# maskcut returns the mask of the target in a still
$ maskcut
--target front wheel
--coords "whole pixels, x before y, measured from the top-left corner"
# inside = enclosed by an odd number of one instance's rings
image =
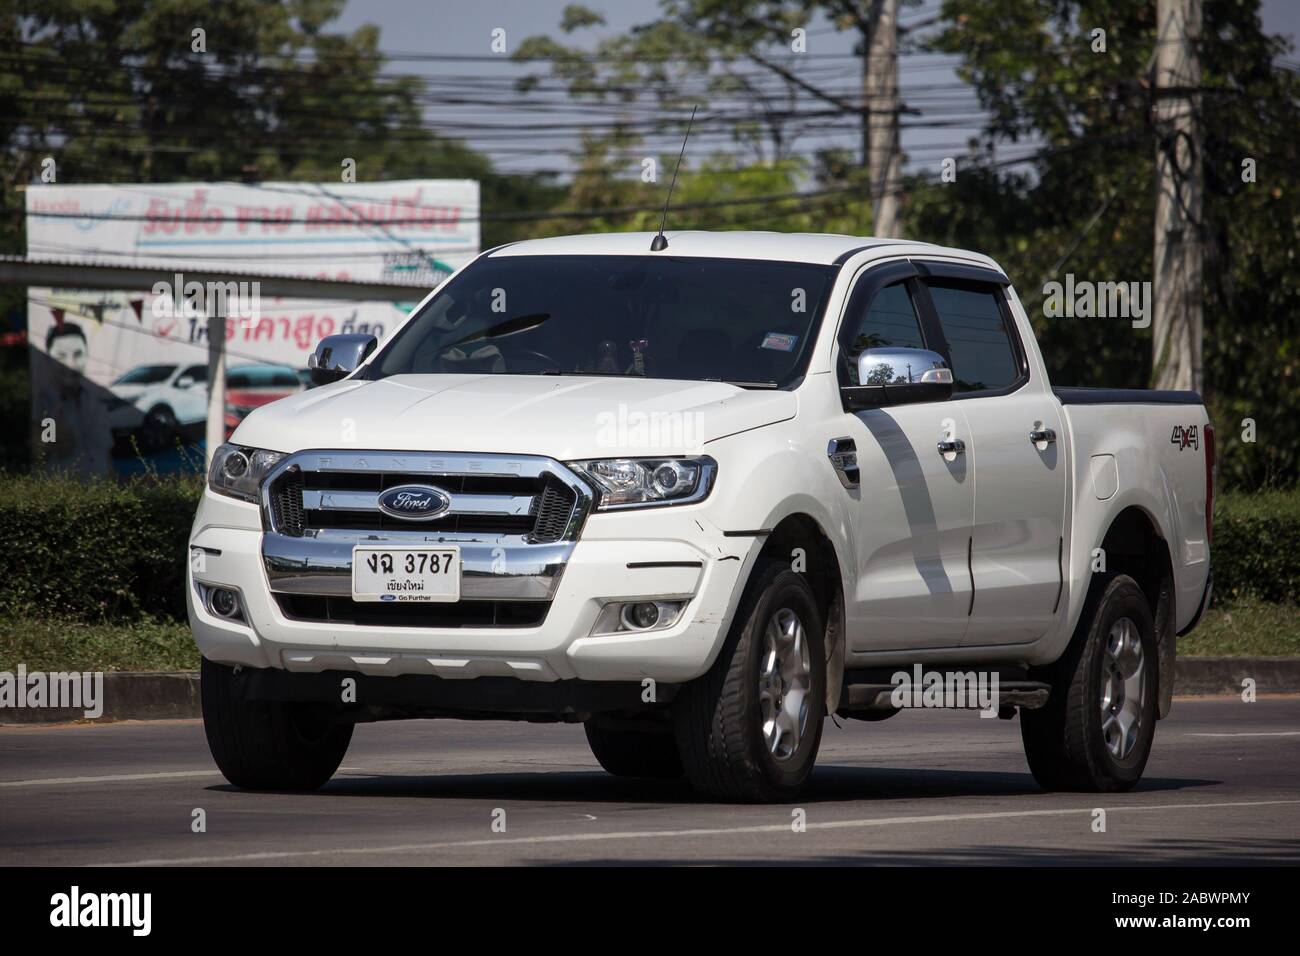
[[[728,638],[709,672],[684,687],[674,702],[674,720],[679,751],[687,777],[697,790],[716,799],[749,802],[773,802],[796,798],[810,776],[819,746],[825,709],[824,624],[813,591],[804,577],[783,564],[770,561],[757,567],[738,609]]]
[[[1130,576],[1116,575],[1095,585],[1069,650],[1046,674],[1053,687],[1046,707],[1021,713],[1022,740],[1034,780],[1047,790],[1110,792],[1132,789],[1143,773],[1153,743],[1158,695],[1158,657],[1153,619],[1145,594]]]
[[[314,791],[328,781],[343,760],[353,732],[353,724],[336,722],[323,704],[246,700],[238,691],[235,669],[203,659],[201,663],[201,698],[205,732],[213,758],[228,782],[244,790]]]

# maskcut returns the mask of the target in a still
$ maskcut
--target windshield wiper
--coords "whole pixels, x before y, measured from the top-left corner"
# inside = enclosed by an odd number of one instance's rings
[[[489,338],[497,338],[530,330],[539,327],[552,317],[549,313],[535,313],[513,317],[497,324],[470,334],[447,345],[440,347],[445,350],[469,343]]]
[[[753,381],[746,381],[724,380],[717,378],[709,378],[704,381],[719,382],[747,389],[779,389],[778,383],[770,381],[757,382]]]

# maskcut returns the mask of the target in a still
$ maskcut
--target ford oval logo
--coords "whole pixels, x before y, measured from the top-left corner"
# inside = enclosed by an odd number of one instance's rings
[[[447,512],[451,503],[450,496],[442,490],[433,486],[412,484],[393,487],[382,492],[378,498],[379,509],[387,515],[401,519],[418,521],[438,518]]]

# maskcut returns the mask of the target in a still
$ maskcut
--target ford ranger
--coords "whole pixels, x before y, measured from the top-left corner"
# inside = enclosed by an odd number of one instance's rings
[[[234,786],[255,789],[316,789],[339,767],[357,721],[442,717],[582,722],[596,760],[613,775],[686,778],[704,796],[731,801],[790,800],[808,782],[827,716],[881,721],[914,702],[973,707],[952,676],[992,683],[999,717],[1018,718],[1030,772],[1045,789],[1120,791],[1137,783],[1172,695],[1176,638],[1195,626],[1209,600],[1215,437],[1197,393],[1052,387],[1021,301],[1001,268],[985,255],[922,243],[823,235],[682,232],[580,236],[519,242],[485,252],[437,287],[381,345],[364,334],[326,338],[308,360],[316,387],[254,410],[214,454],[189,545],[188,614],[202,657],[202,702],[207,738],[218,767]],[[913,676],[948,693],[899,694]]]

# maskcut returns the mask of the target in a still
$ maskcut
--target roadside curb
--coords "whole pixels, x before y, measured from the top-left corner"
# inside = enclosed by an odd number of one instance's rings
[[[1244,692],[1243,681],[1253,679],[1255,694],[1283,694],[1300,692],[1300,657],[1271,656],[1267,657],[1198,657],[1181,658],[1176,661],[1174,694],[1182,696],[1223,695],[1236,696]]]
[[[104,711],[100,720],[138,720],[199,718],[201,714],[198,671],[180,672],[109,672],[104,675]],[[1300,657],[1240,657],[1196,658],[1177,659],[1175,678],[1175,696],[1239,695],[1247,678],[1254,680],[1256,694],[1277,694],[1300,693]],[[27,724],[62,723],[86,719],[81,711],[65,708],[0,708],[0,724]]]
[[[106,672],[104,676],[103,697],[103,715],[96,720],[135,720],[197,718],[201,716],[199,673],[195,671],[179,672]],[[25,724],[58,723],[86,720],[83,711],[70,708],[6,708],[0,710],[0,724]]]

